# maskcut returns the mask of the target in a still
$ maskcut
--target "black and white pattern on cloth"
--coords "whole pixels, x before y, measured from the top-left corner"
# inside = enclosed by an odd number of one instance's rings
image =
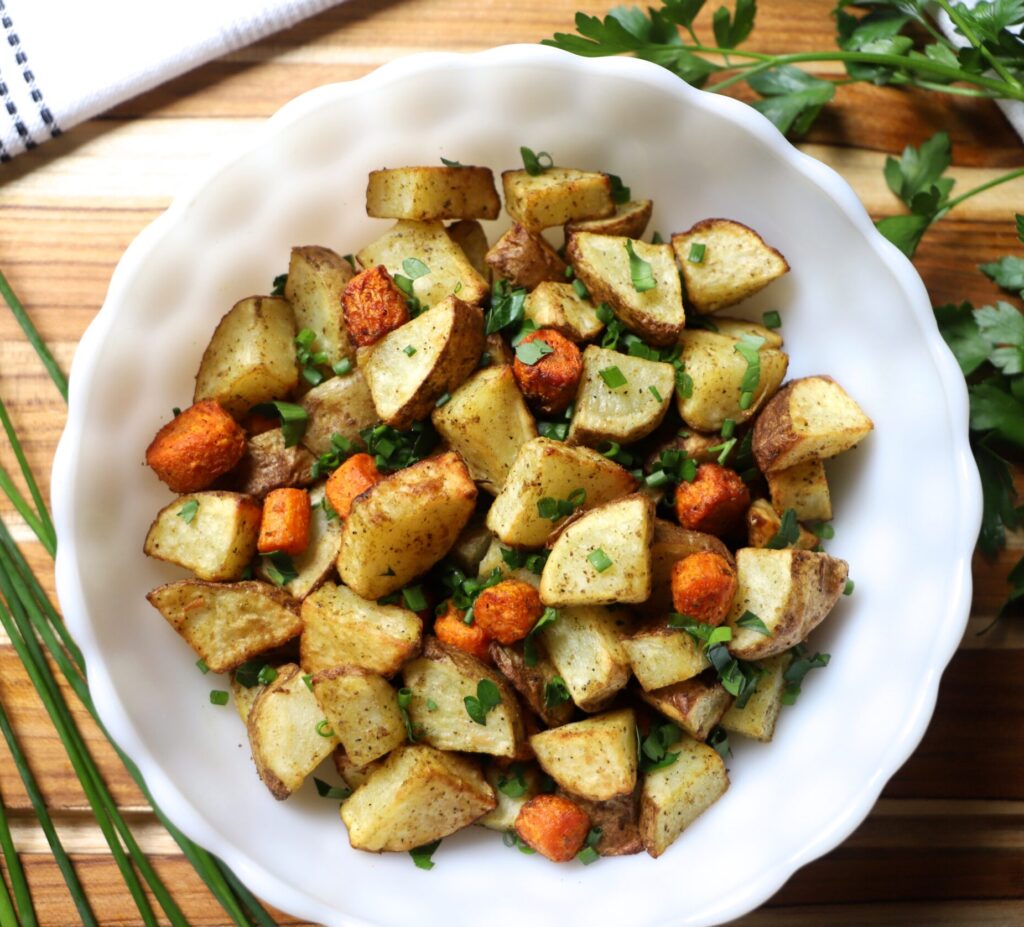
[[[0,22],[7,45],[14,54],[14,60],[21,78],[27,86],[30,98],[37,108],[37,112],[52,139],[59,136],[61,131],[45,101],[42,92],[36,84],[35,76],[28,64],[28,56],[21,44],[10,13],[5,4],[4,0],[0,0]],[[23,117],[19,110],[12,91],[7,82],[7,78],[0,70],[0,103],[6,111],[10,121],[26,149],[33,149],[38,143],[27,126]],[[4,145],[0,136],[0,163],[11,160],[11,154]]]

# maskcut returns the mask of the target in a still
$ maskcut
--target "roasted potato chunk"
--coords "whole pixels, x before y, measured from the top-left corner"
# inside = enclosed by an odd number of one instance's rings
[[[821,375],[794,380],[776,394],[765,407],[754,428],[753,451],[758,467],[765,473],[791,468],[803,462],[830,458],[858,444],[873,428],[873,423],[837,382],[830,377]]]
[[[447,227],[446,232],[451,239],[463,252],[474,268],[486,282],[490,279],[490,269],[487,265],[485,259],[489,246],[486,234],[478,221],[472,220],[462,220]]]
[[[626,443],[634,442],[651,433],[664,418],[675,390],[675,372],[672,365],[632,356],[590,345],[583,352],[583,370],[576,398],[576,404],[567,439],[568,443],[595,446],[607,441]]]
[[[236,673],[232,671],[229,686],[234,704],[241,720],[248,727],[248,718],[252,707],[256,699],[266,686],[258,682],[251,686],[244,685],[239,680]]]
[[[688,232],[672,235],[672,244],[682,272],[688,304],[699,314],[713,313],[748,298],[788,271],[789,267],[782,254],[770,246],[753,230],[738,222],[726,219],[708,219],[697,223]]]
[[[576,220],[608,217],[614,214],[615,210],[610,179],[606,174],[587,172],[566,168],[552,167],[534,176],[523,170],[503,171],[502,176],[506,212],[517,222],[534,232]]]
[[[338,571],[343,581],[360,595],[373,600],[398,590],[416,576],[430,568],[448,552],[474,511],[477,490],[466,467],[457,454],[449,452],[425,460],[394,473],[355,499],[342,532],[342,543],[338,558]]]
[[[213,583],[195,580],[183,580],[158,587],[147,595],[147,599],[198,654],[212,672],[221,673],[229,671],[255,655],[289,641],[302,631],[302,622],[290,597],[281,590],[262,582]]]
[[[315,457],[332,452],[332,436],[337,435],[351,442],[359,442],[361,431],[377,423],[379,419],[367,383],[361,372],[354,368],[350,373],[328,379],[305,394],[300,402],[308,416],[306,430],[301,442]]]
[[[327,365],[331,366],[346,358],[354,358],[355,350],[350,338],[343,318],[342,299],[345,288],[354,273],[352,264],[328,248],[311,246],[292,249],[285,291],[285,296],[294,311],[295,325],[298,330],[308,329],[314,332],[316,351],[327,354]]]
[[[231,470],[244,455],[246,447],[245,434],[241,428],[215,400],[206,400],[195,404],[178,415],[160,429],[146,451],[146,462],[166,485],[175,493],[193,493],[207,488],[219,477]]]
[[[641,795],[640,832],[647,852],[653,857],[659,857],[693,821],[724,794],[729,784],[724,761],[714,749],[683,734],[679,741],[668,748],[669,752],[679,752],[679,758],[670,765],[650,772],[645,777]]]
[[[722,542],[714,536],[686,529],[662,519],[656,519],[651,549],[652,591],[647,601],[638,606],[639,611],[648,616],[662,616],[672,609],[671,575],[675,563],[698,551],[710,551],[722,556],[729,564],[733,562],[731,554]]]
[[[780,350],[763,345],[758,349],[760,372],[757,384],[745,409],[743,382],[749,368],[748,362],[737,349],[741,339],[700,329],[686,330],[681,337],[683,349],[682,358],[686,372],[692,380],[692,388],[687,396],[677,394],[677,407],[681,416],[689,427],[704,432],[718,432],[727,418],[740,425],[754,416],[765,401],[773,395],[784,378],[788,367],[788,356]]]
[[[639,200],[617,204],[613,214],[605,218],[573,221],[566,224],[565,229],[566,239],[570,238],[572,234],[582,232],[639,239],[645,231],[653,211],[653,200]]]
[[[473,761],[423,745],[405,745],[394,750],[341,807],[341,817],[348,830],[352,848],[373,851],[407,851],[442,838],[468,825],[496,806],[494,793]]]
[[[417,220],[480,219],[496,219],[501,208],[491,168],[476,166],[422,166],[370,171],[366,197],[366,214],[372,217]]]
[[[304,552],[310,541],[311,506],[308,493],[304,489],[282,488],[269,493],[264,503],[263,514],[257,548],[260,553],[280,552],[293,557]]]
[[[449,236],[442,222],[399,220],[391,230],[359,252],[357,258],[364,268],[383,264],[391,275],[400,274],[412,278],[403,265],[411,259],[421,262],[430,272],[414,277],[412,285],[413,295],[426,307],[434,306],[457,292],[460,299],[471,304],[478,304],[489,292],[488,284]]]
[[[564,528],[555,541],[541,577],[540,598],[546,605],[559,606],[642,602],[649,597],[651,589],[651,543],[654,525],[654,503],[647,495],[637,493],[589,510]]]
[[[335,768],[339,776],[348,787],[353,790],[364,784],[372,772],[380,767],[383,762],[379,760],[365,765],[354,764],[348,757],[340,743],[335,749],[332,757]]]
[[[449,447],[460,454],[474,479],[482,488],[495,495],[501,490],[520,447],[537,436],[535,422],[518,387],[511,366],[493,366],[478,371],[453,392],[449,401],[432,413],[432,422]]]
[[[589,448],[569,447],[560,442],[544,438],[536,438],[522,445],[510,470],[504,486],[488,512],[487,527],[507,546],[529,548],[542,546],[560,521],[553,521],[540,515],[537,504],[544,498],[565,499],[581,489],[585,495],[579,509],[586,510],[631,492],[636,484],[634,478],[623,468]]]
[[[733,318],[717,317],[713,320],[705,320],[706,323],[712,326],[711,330],[723,335],[738,339],[748,336],[764,339],[764,347],[772,349],[778,349],[783,347],[784,341],[782,335],[777,331],[755,322]]]
[[[701,646],[686,632],[668,627],[667,620],[663,617],[646,623],[621,642],[622,649],[628,656],[630,667],[643,688],[648,691],[656,690],[693,678],[708,668],[710,664]]]
[[[730,610],[737,588],[736,570],[729,560],[719,554],[709,551],[700,551],[692,554],[676,562],[672,569],[671,580],[673,607],[676,612],[692,617],[701,622],[715,626],[721,625]]]
[[[443,644],[428,636],[422,656],[406,664],[402,671],[404,684],[413,694],[407,710],[418,740],[440,749],[513,757],[518,755],[525,736],[521,714],[514,693],[502,676],[462,650]],[[477,699],[480,680],[488,680],[496,686],[500,696],[500,703],[484,714],[485,723],[481,724],[469,715],[465,698]],[[431,710],[428,700],[436,706]]]
[[[685,326],[685,315],[678,272],[670,245],[651,244],[627,237],[579,232],[568,238],[567,254],[577,276],[587,287],[595,303],[607,302],[626,326],[653,345],[671,345],[677,341]],[[641,272],[650,279],[641,283]]]
[[[571,283],[543,281],[527,295],[524,305],[524,315],[541,329],[553,329],[572,341],[579,343],[594,340],[603,331],[604,323],[598,318],[596,309],[590,301],[581,297]]]
[[[823,553],[791,549],[781,550],[742,548],[736,557],[739,588],[728,621],[734,635],[728,646],[731,653],[744,660],[759,660],[781,653],[804,640],[810,632],[822,622],[843,592],[848,574],[848,563]],[[739,626],[738,622],[748,611],[760,618],[769,631],[770,635]]]
[[[143,550],[149,556],[181,566],[191,571],[198,579],[216,582],[240,579],[255,554],[261,514],[260,506],[252,497],[236,493],[220,492],[204,492],[183,496],[161,509],[149,530]]]
[[[485,259],[496,279],[504,278],[513,286],[531,290],[544,281],[564,281],[566,264],[540,234],[533,233],[516,222],[489,250]]]
[[[381,676],[357,666],[348,665],[330,669],[316,674],[311,681],[312,691],[330,726],[351,761],[357,765],[363,766],[387,754],[407,740],[407,733],[394,688]]]
[[[597,853],[603,857],[630,855],[641,852],[644,848],[639,831],[639,788],[629,795],[617,796],[606,801],[591,801],[577,796],[573,799],[589,816],[592,828],[599,828],[602,834],[595,846]]]
[[[530,736],[530,743],[542,768],[563,788],[586,799],[601,801],[632,793],[637,783],[636,719],[631,708],[599,715]]]
[[[529,707],[550,728],[569,722],[576,709],[572,701],[556,701],[561,688],[556,681],[560,679],[555,668],[545,656],[539,655],[535,665],[527,667],[521,646],[505,646],[493,642],[490,646],[490,655],[496,666],[518,692]]]
[[[526,399],[540,412],[547,415],[558,415],[568,407],[576,395],[583,369],[581,355],[575,344],[553,329],[540,329],[525,336],[517,346],[513,369],[516,381]],[[528,357],[525,345],[536,344],[541,356],[534,358]]]
[[[566,862],[572,860],[582,848],[590,830],[590,819],[580,805],[563,795],[542,794],[529,799],[521,808],[515,822],[515,830],[526,844],[553,862]]]
[[[514,763],[506,769],[498,763],[489,763],[484,769],[484,776],[494,790],[497,803],[496,808],[475,822],[479,825],[503,834],[514,829],[517,816],[527,801],[537,793],[540,778],[538,769],[531,764]],[[525,789],[522,794],[511,795],[500,787],[511,781],[525,785]]]
[[[786,684],[784,674],[792,659],[792,655],[786,652],[759,662],[759,666],[765,672],[758,678],[757,687],[742,708],[733,703],[721,718],[721,726],[730,733],[734,733],[763,742],[771,742],[781,707]]]
[[[329,518],[323,506],[324,488],[322,484],[310,491],[311,513],[308,545],[302,553],[292,558],[292,564],[297,575],[282,587],[295,599],[302,600],[332,575],[340,545],[341,523],[337,518]],[[270,579],[263,561],[256,571],[261,578]]]
[[[304,486],[312,482],[312,469],[315,459],[301,444],[286,448],[281,428],[275,427],[249,438],[244,456],[229,476],[230,482],[241,492],[260,498],[277,489],[285,487]]]
[[[330,756],[337,743],[337,738],[322,724],[323,712],[315,697],[303,680],[301,670],[295,663],[277,667],[277,676],[257,696],[250,710],[247,723],[252,754],[260,777],[277,800],[284,800],[299,789],[308,775]]]
[[[450,297],[384,337],[360,356],[360,368],[366,380],[379,417],[397,429],[404,430],[433,411],[441,397],[457,389],[477,367],[484,345],[483,318],[481,311],[455,297]]]
[[[325,583],[302,602],[302,618],[303,630],[300,645],[300,662],[305,673],[317,673],[339,666],[354,665],[386,677],[394,676],[405,662],[419,652],[422,639],[422,621],[417,614],[399,606],[384,605],[361,598],[348,588],[331,583]]]
[[[374,344],[384,336],[409,321],[410,316],[405,294],[400,290],[384,265],[377,265],[363,271],[350,280],[344,291],[343,304],[345,324],[352,340],[358,347],[366,347]]]
[[[194,403],[209,399],[217,400],[232,416],[240,417],[257,404],[287,398],[297,386],[299,377],[294,340],[296,333],[293,310],[287,300],[273,297],[249,297],[238,302],[220,321],[203,356],[196,378]]]
[[[687,734],[699,741],[705,741],[712,728],[719,723],[733,702],[733,698],[718,681],[707,682],[699,676],[663,688],[650,691],[641,691],[641,697],[663,715],[680,725]]]
[[[824,464],[819,460],[813,459],[783,470],[771,471],[766,477],[773,507],[781,516],[788,509],[793,509],[799,521],[827,521],[832,519],[831,499]]]
[[[695,479],[690,482],[682,482],[676,487],[675,510],[681,526],[688,529],[715,535],[727,534],[739,521],[750,504],[750,493],[740,476],[734,471],[715,463],[706,463],[698,466]]]
[[[563,680],[575,704],[585,711],[594,712],[605,706],[628,682],[630,674],[628,657],[622,646],[622,639],[626,631],[626,620],[621,613],[599,606],[579,606],[560,609],[557,620],[541,629],[538,635],[548,657]]]
[[[482,591],[477,597],[473,606],[474,620],[489,637],[501,644],[508,645],[524,639],[545,611],[535,586],[512,577]]]
[[[746,514],[748,545],[754,548],[764,548],[781,530],[781,518],[767,500],[759,499],[752,503]],[[799,538],[793,546],[803,550],[812,550],[820,545],[820,540],[817,535],[799,525]]]

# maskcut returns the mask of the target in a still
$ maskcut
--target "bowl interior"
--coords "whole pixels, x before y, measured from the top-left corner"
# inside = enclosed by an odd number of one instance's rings
[[[96,695],[113,732],[138,760],[165,810],[193,837],[228,860],[255,891],[292,913],[331,924],[475,924],[482,909],[495,927],[518,925],[527,913],[535,927],[572,923],[709,924],[734,916],[762,901],[797,867],[837,843],[868,811],[881,786],[915,744],[930,713],[936,681],[964,622],[965,562],[973,535],[968,506],[948,503],[965,483],[962,405],[913,271],[875,238],[847,187],[793,153],[759,117],[732,101],[705,98],[654,67],[634,62],[592,62],[533,48],[487,56],[448,56],[390,69],[369,80],[322,89],[276,116],[253,146],[172,209],[122,263],[97,329],[76,362],[71,426],[56,477],[62,532],[61,600],[87,647]],[[657,862],[643,856],[553,867],[504,847],[496,833],[475,829],[445,841],[429,874],[415,868],[407,855],[376,856],[351,851],[334,803],[318,798],[311,783],[289,802],[276,803],[254,772],[243,727],[232,708],[210,705],[207,694],[227,681],[197,672],[194,655],[144,599],[150,588],[184,574],[141,555],[146,528],[170,494],[141,463],[147,443],[175,406],[189,405],[198,361],[217,321],[241,296],[268,291],[294,244],[324,244],[343,254],[355,251],[389,226],[364,214],[367,171],[384,166],[437,162],[441,156],[500,169],[519,166],[519,145],[550,151],[558,163],[618,173],[636,196],[655,199],[652,229],[666,236],[710,215],[735,218],[755,228],[786,255],[793,272],[739,309],[748,318],[779,309],[793,376],[824,372],[835,376],[872,416],[877,429],[862,447],[828,466],[837,518],[829,551],[849,561],[857,592],[842,600],[811,644],[833,655],[829,667],[810,676],[797,706],[785,709],[772,745],[734,742],[730,791]],[[515,904],[494,904],[501,886],[519,885]],[[665,892],[667,875],[685,892]]]

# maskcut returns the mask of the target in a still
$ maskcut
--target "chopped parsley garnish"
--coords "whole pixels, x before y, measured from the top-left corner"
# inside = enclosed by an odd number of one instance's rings
[[[254,406],[252,412],[256,414],[271,417],[276,415],[281,421],[281,427],[285,448],[297,445],[305,433],[308,422],[308,415],[306,409],[299,405],[281,401],[273,401]]]
[[[738,627],[753,631],[768,637],[773,636],[773,632],[768,628],[760,617],[747,609],[736,622]]]
[[[582,300],[589,300],[590,296],[589,291],[583,281],[578,278],[575,278],[572,285],[577,296]]]
[[[570,700],[570,694],[564,679],[560,676],[555,676],[546,683],[544,691],[544,708],[551,709]]]
[[[567,499],[556,499],[552,497],[543,497],[537,503],[537,510],[540,517],[554,521],[572,515],[574,511],[586,502],[586,491],[582,488],[578,488],[570,493]]]
[[[613,562],[601,548],[598,548],[587,555],[587,559],[598,573],[602,573],[612,566]]]
[[[816,652],[813,657],[807,657],[807,652],[803,645],[798,644],[792,649],[793,659],[783,674],[783,679],[786,684],[782,696],[782,703],[786,705],[794,704],[801,692],[801,686],[807,674],[813,669],[826,667],[830,660],[830,654]]]
[[[460,162],[456,160],[451,160],[447,159],[442,156],[441,159],[443,165],[448,167],[459,168],[466,166]]]
[[[612,174],[607,174],[611,185],[611,193],[613,201],[617,204],[625,204],[631,199],[631,191],[629,187],[625,186],[619,176]]]
[[[519,763],[514,763],[507,772],[507,774],[500,777],[498,783],[498,788],[502,793],[511,798],[519,798],[526,794],[528,790],[528,784],[524,776],[524,767]]]
[[[525,666],[532,667],[536,665],[539,657],[536,648],[535,637],[540,630],[556,621],[558,617],[558,611],[552,607],[547,607],[542,615],[523,641],[523,654]]]
[[[504,562],[511,570],[525,568],[536,575],[541,574],[548,557],[548,551],[544,550],[534,553],[501,547],[498,548]]]
[[[599,858],[599,854],[596,848],[602,836],[602,829],[599,827],[594,827],[589,832],[586,839],[584,847],[578,852],[576,858],[584,865],[589,865],[594,862]]]
[[[421,731],[412,723],[408,709],[413,697],[413,693],[409,688],[403,687],[397,691],[396,696],[397,703],[406,729],[408,741],[416,744],[418,735]]]
[[[644,292],[653,289],[657,286],[650,263],[638,256],[635,252],[632,240],[627,239],[625,246],[629,259],[630,273],[634,289],[638,292]]]
[[[666,767],[676,762],[679,756],[679,752],[669,752],[668,748],[677,742],[680,738],[682,733],[680,728],[674,723],[666,723],[652,726],[647,737],[641,741],[640,764],[643,771],[648,772]]]
[[[302,376],[310,385],[315,386],[322,382],[325,377],[320,367],[327,364],[329,359],[327,353],[315,351],[316,335],[310,328],[301,329],[295,339],[296,349],[296,358],[301,370]]]
[[[545,341],[541,338],[537,338],[528,342],[522,342],[517,345],[515,349],[516,358],[522,363],[528,366],[532,366],[539,362],[544,356],[554,353],[554,349]]]
[[[731,756],[731,746],[729,741],[728,732],[721,725],[716,725],[709,733],[706,740],[707,745],[715,749],[724,760]]]
[[[487,725],[486,717],[488,713],[496,708],[502,702],[500,690],[492,680],[484,678],[478,682],[476,696],[464,696],[464,702],[467,713],[474,722],[480,725]]]
[[[270,295],[276,297],[280,297],[284,296],[286,286],[288,278],[288,273],[284,273],[276,276],[273,278],[272,287]]]
[[[224,690],[211,690],[209,696],[210,703],[215,705],[222,706],[227,705],[229,700],[229,693]]]
[[[629,382],[618,366],[610,366],[600,370],[599,373],[605,384],[612,390],[620,388]]]
[[[704,243],[692,242],[688,255],[688,262],[698,264],[703,262],[706,250],[706,246]]]
[[[522,157],[524,168],[529,175],[534,176],[539,175],[549,168],[553,166],[553,160],[551,155],[547,152],[543,151],[535,153],[529,148],[525,146],[520,146],[520,153]]]
[[[199,507],[199,500],[192,499],[184,504],[177,514],[186,524],[191,524],[194,519]]]
[[[298,573],[290,556],[280,551],[267,554],[263,556],[263,564],[264,570],[269,579],[277,586],[283,586],[297,578]]]
[[[500,279],[493,283],[490,299],[490,306],[486,313],[485,320],[485,334],[491,334],[509,328],[520,325],[524,316],[524,305],[527,293],[523,287],[512,288],[507,279]]]
[[[780,328],[782,323],[780,315],[778,311],[769,311],[762,314],[763,325],[768,328],[774,330]]]
[[[683,630],[700,643],[726,691],[736,698],[735,704],[739,708],[743,708],[757,687],[758,681],[764,670],[756,664],[738,660],[729,653],[726,645],[732,638],[732,630],[727,626],[714,627],[688,616],[673,612],[669,616],[668,626]]]
[[[333,786],[321,779],[314,777],[314,782],[317,792],[320,797],[342,801],[348,798],[352,793],[352,789],[346,786]]]
[[[760,349],[766,341],[763,337],[748,334],[744,334],[735,345],[735,350],[742,355],[748,365],[741,382],[739,406],[741,410],[749,409],[760,380]]]
[[[363,430],[360,435],[366,446],[367,450],[374,458],[377,468],[383,472],[392,472],[409,466],[425,458],[433,449],[437,440],[436,431],[425,421],[413,423],[407,431],[401,432],[390,426],[382,423]]]
[[[778,531],[764,546],[768,549],[780,550],[790,547],[799,540],[800,528],[796,518],[796,513],[794,509],[790,508],[783,513]]]
[[[335,432],[331,437],[331,450],[321,455],[314,463],[311,469],[311,475],[314,480],[325,474],[337,469],[348,457],[357,452],[358,446],[347,438]]]
[[[441,844],[441,839],[432,842],[410,850],[409,853],[417,868],[430,871],[434,866],[432,856]]]
[[[505,578],[499,568],[494,568],[486,578],[467,577],[463,571],[447,560],[440,567],[440,581],[449,592],[452,606],[464,612],[463,620],[466,625],[473,624],[473,605],[481,592],[501,582]]]

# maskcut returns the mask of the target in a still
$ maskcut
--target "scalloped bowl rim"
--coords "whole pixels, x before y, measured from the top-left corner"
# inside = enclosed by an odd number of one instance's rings
[[[931,661],[898,740],[891,741],[874,774],[850,800],[845,814],[829,823],[801,848],[750,879],[708,914],[719,924],[751,911],[778,891],[796,870],[837,846],[866,818],[886,782],[909,757],[923,737],[934,710],[941,674],[957,647],[967,622],[971,600],[971,555],[981,515],[980,481],[967,439],[968,397],[961,372],[935,325],[929,297],[912,263],[877,231],[854,191],[835,171],[796,149],[763,117],[743,102],[694,89],[654,64],[631,58],[584,59],[540,45],[507,45],[476,53],[432,52],[407,56],[386,64],[359,79],[320,86],[293,99],[271,116],[244,145],[238,146],[175,196],[169,207],[134,239],[117,265],[103,306],[80,340],[71,370],[68,418],[53,463],[52,504],[60,544],[56,564],[56,585],[66,620],[89,665],[89,687],[100,717],[111,737],[138,766],[157,804],[186,836],[221,859],[267,902],[292,915],[340,927],[373,927],[314,900],[254,862],[211,826],[149,755],[114,692],[112,680],[100,655],[87,611],[74,549],[73,472],[77,448],[83,441],[85,398],[97,373],[97,352],[114,322],[131,272],[159,242],[162,233],[241,156],[275,137],[288,125],[330,101],[354,97],[371,87],[383,86],[425,71],[477,62],[483,65],[546,63],[646,82],[683,98],[688,106],[712,110],[754,136],[814,184],[841,209],[895,277],[917,319],[944,388],[961,491],[945,503],[958,507],[958,522],[965,530],[953,544],[961,546],[950,581],[949,606],[931,642]]]

